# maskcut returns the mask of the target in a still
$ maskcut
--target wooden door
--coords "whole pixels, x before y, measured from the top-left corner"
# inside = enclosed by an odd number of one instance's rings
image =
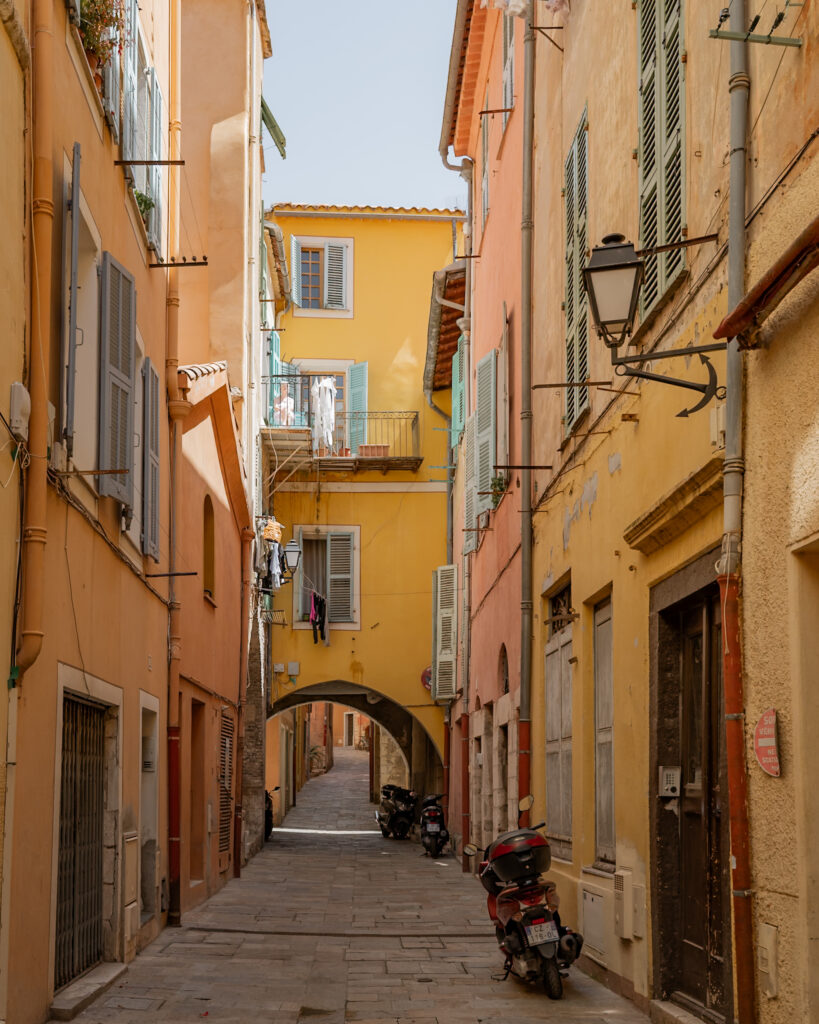
[[[681,948],[679,1001],[698,1004],[710,1019],[720,1019],[726,1014],[730,1000],[730,980],[725,949],[726,927],[730,928],[726,839],[727,815],[722,815],[725,798],[720,611],[718,597],[714,596],[694,603],[681,613],[681,698],[682,812],[680,817],[681,897]]]

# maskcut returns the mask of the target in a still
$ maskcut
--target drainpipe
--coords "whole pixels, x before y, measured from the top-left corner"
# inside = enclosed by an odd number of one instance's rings
[[[741,653],[741,629],[739,605],[743,475],[744,471],[742,422],[743,408],[743,362],[736,337],[728,342],[726,384],[726,446],[724,464],[724,532],[718,574],[721,596],[726,751],[729,802],[737,998],[737,1018],[740,1024],[752,1024],[755,1019],[755,993],[750,851],[745,753],[745,721]],[[743,298],[745,270],[746,143],[750,78],[748,73],[746,41],[730,42],[730,163],[728,305],[733,310]],[[733,0],[730,25],[733,32],[746,32],[746,0]]]
[[[534,1],[527,2],[524,42],[523,170],[522,191],[521,238],[522,247],[521,288],[521,465],[529,467],[532,461],[531,347],[532,325],[533,181],[535,52]],[[518,781],[520,798],[531,792],[531,697],[533,604],[532,599],[532,519],[531,470],[525,467],[521,472],[521,623],[520,696],[518,735]],[[528,812],[524,812],[521,824],[528,825]]]
[[[179,304],[178,270],[172,266],[168,271],[167,299],[167,341],[165,367],[169,417],[171,421],[169,559],[169,646],[168,669],[168,785],[169,825],[169,896],[168,925],[178,927],[181,923],[181,880],[180,759],[180,675],[181,651],[181,610],[174,573],[176,569],[176,536],[182,496],[177,481],[182,452],[182,420],[192,408],[180,388],[178,378]],[[169,154],[171,159],[180,159],[181,147],[181,0],[172,0],[170,7],[170,101]],[[168,249],[172,258],[179,255],[179,218],[180,182],[178,168],[172,164],[169,169],[169,216]]]
[[[243,527],[241,535],[242,548],[241,561],[242,585],[240,619],[240,640],[239,697],[237,711],[237,730],[235,784],[234,821],[233,875],[236,879],[241,876],[241,865],[243,818],[243,768],[245,713],[249,655],[248,630],[250,619],[250,610],[252,547],[255,534],[251,527]]]
[[[33,89],[32,281],[28,384],[31,403],[28,448],[31,458],[26,474],[26,494],[22,544],[22,629],[12,677],[19,680],[38,658],[43,643],[44,553],[46,541],[48,399],[49,385],[49,354],[51,331],[52,244],[54,212],[53,193],[53,3],[49,0],[35,0],[33,16]]]

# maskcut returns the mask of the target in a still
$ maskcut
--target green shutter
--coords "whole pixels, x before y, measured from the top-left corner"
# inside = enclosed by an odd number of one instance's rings
[[[367,362],[352,364],[347,371],[347,398],[348,428],[349,445],[352,455],[357,455],[359,446],[367,442],[368,366]]]
[[[279,397],[280,389],[281,362],[280,355],[280,336],[276,330],[270,332],[268,352],[268,367],[269,380],[267,393],[268,397],[267,421],[269,426],[276,426],[275,419],[275,401]]]
[[[159,562],[159,498],[160,476],[159,430],[160,400],[159,375],[152,365],[150,359],[146,358],[142,368],[143,384],[143,413],[142,436],[143,471],[142,520],[142,552]]]
[[[125,470],[117,474],[107,473],[96,477],[99,494],[114,497],[127,507],[133,506],[133,472],[134,452],[133,427],[136,296],[133,276],[106,251],[103,255],[101,280],[99,432],[98,438],[99,470]]]
[[[451,423],[450,447],[455,449],[458,445],[464,428],[465,406],[465,354],[462,336],[458,342],[457,348],[452,360]]]
[[[343,310],[347,308],[347,248],[346,244],[328,243],[325,250],[324,271],[324,286],[325,308]]]
[[[464,468],[465,472],[464,487],[464,521],[463,552],[468,553],[475,550],[477,545],[476,520],[477,513],[476,508],[475,479],[476,481],[475,432],[476,413],[472,413],[466,422],[464,432]]]
[[[295,236],[291,236],[291,290],[293,305],[301,307],[302,303],[301,282],[301,243]]]
[[[327,617],[329,622],[352,622],[354,617],[353,577],[354,535],[350,533],[329,533],[327,539]]]
[[[491,491],[496,459],[496,351],[492,350],[478,362],[476,373],[476,497],[475,512],[479,513],[492,507]]]

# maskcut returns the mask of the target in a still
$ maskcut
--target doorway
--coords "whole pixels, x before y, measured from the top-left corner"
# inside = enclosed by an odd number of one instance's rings
[[[723,716],[721,622],[718,586],[714,584],[660,611],[657,621],[657,709],[654,754],[657,775],[660,768],[679,770],[679,793],[658,793],[654,809],[658,855],[654,880],[658,921],[659,948],[657,961],[663,995],[704,1019],[718,1024],[731,1017],[732,997],[728,815]]]

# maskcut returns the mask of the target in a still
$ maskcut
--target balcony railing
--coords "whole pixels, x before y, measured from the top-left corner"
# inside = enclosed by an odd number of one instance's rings
[[[267,377],[267,426],[285,431],[303,431],[308,432],[313,458],[357,459],[365,466],[367,460],[407,460],[420,461],[419,416],[418,411],[348,411],[344,408],[346,397],[342,385],[337,391],[335,408],[328,424],[323,421],[309,392],[315,378],[307,375],[282,375]]]

